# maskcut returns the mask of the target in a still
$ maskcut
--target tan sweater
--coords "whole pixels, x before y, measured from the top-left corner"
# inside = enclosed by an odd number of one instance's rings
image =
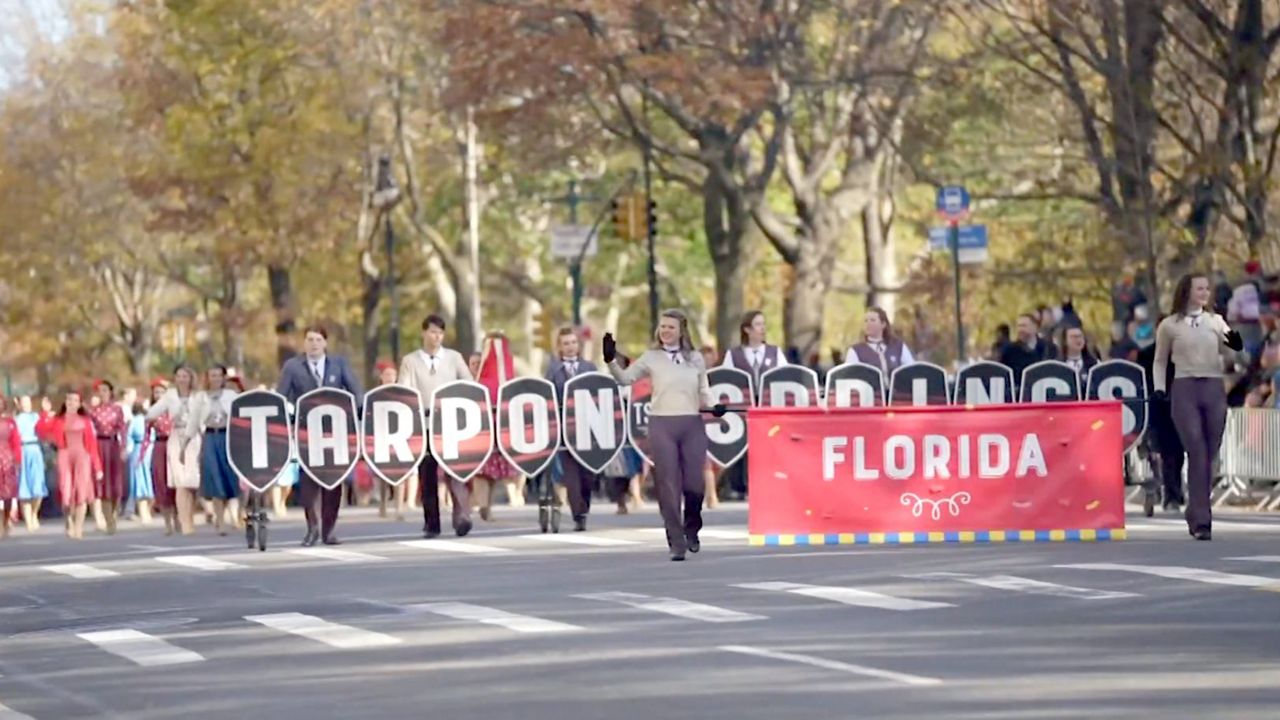
[[[1154,390],[1168,391],[1167,371],[1170,358],[1175,366],[1175,378],[1222,378],[1224,374],[1224,358],[1228,356],[1228,350],[1224,344],[1229,327],[1221,316],[1210,312],[1204,312],[1197,326],[1193,326],[1187,317],[1171,315],[1159,324],[1156,336],[1156,350],[1153,371]]]
[[[428,411],[430,413],[433,392],[440,386],[453,381],[473,379],[466,361],[458,351],[442,347],[438,350],[434,361],[436,372],[431,374],[432,361],[423,349],[415,350],[404,357],[401,362],[397,383],[417,388]]]
[[[652,396],[649,413],[653,416],[697,415],[701,408],[709,407],[709,390],[704,362],[700,353],[694,352],[686,355],[682,364],[673,363],[665,350],[651,349],[643,353],[624,371],[616,361],[609,363],[609,369],[614,378],[624,385],[629,385],[644,377],[649,377],[652,382]]]

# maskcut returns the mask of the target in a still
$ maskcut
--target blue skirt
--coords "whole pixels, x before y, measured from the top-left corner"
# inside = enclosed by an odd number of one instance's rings
[[[238,497],[239,481],[231,467],[226,452],[226,438],[225,431],[206,431],[201,449],[201,486],[202,496],[209,499],[227,500]]]
[[[23,443],[22,450],[21,465],[19,475],[19,501],[29,501],[48,496],[46,468],[43,451],[39,443]]]

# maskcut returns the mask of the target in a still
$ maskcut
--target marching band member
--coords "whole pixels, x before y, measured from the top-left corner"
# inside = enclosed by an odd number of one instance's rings
[[[911,364],[916,361],[907,345],[893,333],[890,320],[886,311],[879,307],[872,306],[867,309],[864,319],[864,333],[862,341],[851,346],[846,352],[845,363],[860,363],[880,368],[887,384],[893,371],[899,367]]]
[[[11,412],[8,399],[0,394],[0,538],[8,538],[11,522],[15,521],[18,513],[19,491],[19,478],[22,461],[22,443],[20,430]]]
[[[1063,343],[1064,353],[1063,362],[1072,367],[1080,379],[1081,387],[1085,387],[1089,371],[1098,364],[1098,360],[1089,347],[1083,328],[1077,327],[1067,327],[1063,333]]]
[[[331,387],[345,390],[354,396],[356,407],[360,408],[363,392],[361,386],[345,357],[327,354],[327,329],[319,324],[306,327],[304,338],[304,352],[286,361],[281,371],[277,392],[295,407],[299,396],[321,387]],[[301,544],[305,547],[314,546],[318,540],[327,545],[338,545],[342,542],[333,534],[342,500],[343,488],[341,484],[330,490],[323,488],[308,476],[299,478],[299,495],[306,514],[308,528]]]
[[[399,374],[402,384],[417,388],[429,411],[435,389],[449,382],[473,379],[466,361],[458,351],[443,347],[446,323],[439,315],[430,314],[422,322],[422,347],[402,358]],[[439,464],[428,444],[428,452],[418,468],[424,514],[424,536],[430,538],[439,537],[440,530]],[[453,501],[452,516],[453,528],[459,537],[467,535],[471,529],[469,494],[466,484],[449,477],[447,483]]]
[[[191,403],[195,389],[195,372],[183,364],[174,369],[173,387],[168,388],[161,397],[147,412],[146,416],[149,421],[154,421],[162,416],[168,416],[170,429],[166,437],[166,455],[162,470],[166,486],[173,492],[179,532],[184,535],[194,534],[194,515],[197,504],[196,494],[201,484],[199,460],[200,448],[200,438],[187,430],[192,421]],[[157,426],[157,446],[160,440],[160,428]],[[160,493],[158,489],[156,494],[159,501]],[[153,468],[156,463],[153,454]]]
[[[694,350],[690,340],[686,315],[678,310],[666,310],[661,314],[653,345],[624,370],[616,360],[616,345],[611,333],[603,338],[603,358],[609,364],[610,372],[621,384],[629,385],[646,376],[652,381],[652,401],[650,407],[650,445],[655,465],[654,475],[672,561],[684,561],[686,551],[697,553],[700,548],[699,532],[702,526],[701,510],[705,491],[703,471],[708,445],[701,409],[710,400],[706,372],[701,355]]]
[[[22,445],[19,494],[22,515],[28,530],[33,532],[40,527],[39,518],[40,505],[48,495],[48,487],[44,454],[36,429],[40,415],[33,411],[31,396],[22,396],[19,401],[19,413],[14,417],[20,433]],[[42,402],[48,404],[47,397]]]
[[[227,368],[215,364],[206,371],[206,390],[195,394],[191,404],[191,418],[185,434],[187,438],[199,437],[201,441],[200,462],[201,496],[213,502],[215,530],[223,537],[227,534],[223,525],[224,517],[237,518],[238,479],[229,462],[226,450],[226,434],[231,412],[231,403],[236,393],[227,386]]]
[[[1171,315],[1158,325],[1154,366],[1154,385],[1157,401],[1170,396],[1172,418],[1187,455],[1187,503],[1185,516],[1190,534],[1198,540],[1210,541],[1212,520],[1210,497],[1213,467],[1224,433],[1227,413],[1226,392],[1224,384],[1224,346],[1236,351],[1243,349],[1243,340],[1239,333],[1231,329],[1223,318],[1209,309],[1212,298],[1212,289],[1207,275],[1189,274],[1181,278],[1175,288]],[[1171,382],[1167,376],[1170,360],[1175,366],[1175,376]]]
[[[97,444],[97,435],[79,392],[73,390],[66,393],[62,407],[56,415],[44,412],[37,424],[37,432],[41,439],[57,447],[58,481],[59,495],[67,521],[66,531],[69,538],[83,540],[83,527],[88,508],[94,498],[95,482],[102,478],[102,466]]]
[[[767,328],[764,313],[759,310],[750,310],[744,314],[740,323],[739,330],[741,344],[725,354],[722,367],[733,367],[751,374],[758,393],[760,377],[766,372],[776,367],[786,366],[788,362],[780,347],[766,343]]]
[[[580,465],[568,450],[562,448],[549,471],[556,488],[557,502],[567,501],[573,517],[575,531],[585,531],[590,507],[594,475]],[[581,374],[598,372],[595,364],[580,357],[581,342],[575,330],[569,327],[562,327],[557,334],[556,356],[549,368],[546,379],[555,385],[557,395],[562,405],[566,402],[564,391],[565,385],[574,377]]]
[[[393,485],[383,480],[379,480],[380,489],[379,500],[379,517],[387,518],[389,496],[395,495],[396,519],[399,523],[404,521],[409,487],[409,481],[403,481],[398,485]],[[398,369],[390,360],[379,360],[376,364],[380,385],[387,385],[396,384],[398,380]]]
[[[127,422],[122,409],[114,400],[114,385],[106,380],[97,380],[92,386],[99,402],[89,412],[97,434],[97,444],[103,470],[102,477],[96,483],[93,510],[95,521],[99,523],[99,530],[105,529],[108,534],[116,533],[120,504],[126,496],[125,467],[124,463],[127,456],[125,439]]]

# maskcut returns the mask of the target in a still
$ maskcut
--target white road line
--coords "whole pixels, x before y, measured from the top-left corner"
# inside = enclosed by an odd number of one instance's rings
[[[42,570],[79,579],[94,579],[119,576],[118,572],[97,567],[87,564],[72,563],[65,564],[42,566]]]
[[[848,605],[901,611],[955,607],[948,603],[917,600],[892,596],[853,588],[829,586],[820,586],[782,582],[764,582],[731,585],[738,588],[785,592],[832,601]]]
[[[1139,597],[1136,593],[1114,591],[1107,591],[1063,585],[1015,576],[1001,575],[980,577],[957,573],[941,573],[905,577],[953,579],[960,582],[991,588],[1032,594],[1065,597],[1087,600],[1111,599]]]
[[[912,686],[929,686],[941,684],[942,679],[913,675],[810,656],[776,651],[747,646],[719,646],[719,650],[727,652],[803,664],[815,667],[843,672],[851,674],[888,680]]]
[[[1224,558],[1224,560],[1233,561],[1259,562],[1266,563],[1280,563],[1280,555],[1265,555],[1261,556],[1254,556],[1232,557]]]
[[[1055,565],[1059,568],[1127,572],[1205,583],[1245,587],[1261,587],[1280,586],[1280,579],[1251,575],[1226,573],[1195,568],[1176,566],[1152,566],[1111,563],[1094,563],[1090,564],[1077,564]]]
[[[583,594],[573,596],[584,599],[618,603],[645,610],[712,623],[737,622],[768,619],[764,616],[744,613],[715,606],[667,597],[653,597],[641,594],[618,592],[607,592],[603,593]]]
[[[384,561],[388,558],[359,552],[329,548],[309,547],[311,548],[296,548],[287,550],[288,553],[299,555],[343,562],[369,562]]]
[[[10,708],[2,703],[0,703],[0,720],[35,720],[30,716],[19,712]]]
[[[520,633],[546,633],[580,631],[585,629],[574,625],[531,616],[517,614],[490,607],[458,602],[411,604],[411,609],[424,611],[454,619],[470,621],[503,627]]]
[[[744,530],[738,530],[715,528],[703,528],[698,533],[700,539],[707,538],[731,540],[746,540],[749,534]],[[665,535],[665,528],[644,528],[643,532],[654,534],[658,534]]]
[[[175,646],[164,640],[133,629],[118,629],[118,630],[78,633],[78,637],[99,647],[107,652],[129,660],[141,666],[147,667],[200,662],[205,660],[200,654]]]
[[[639,542],[595,535],[573,534],[530,534],[517,536],[522,539],[528,540],[557,543],[604,547],[631,545],[639,545]]]
[[[391,636],[346,625],[332,623],[317,617],[298,613],[283,613],[279,614],[245,616],[246,620],[271,628],[317,641],[333,647],[344,649],[356,649],[387,646],[399,644],[401,640]]]
[[[434,551],[470,554],[499,553],[510,552],[507,548],[476,544],[460,541],[436,539],[424,540],[403,541],[399,544],[409,547]]]
[[[204,571],[218,571],[243,568],[246,566],[238,564],[198,555],[177,555],[175,556],[161,556],[154,558],[156,561],[186,568]]]

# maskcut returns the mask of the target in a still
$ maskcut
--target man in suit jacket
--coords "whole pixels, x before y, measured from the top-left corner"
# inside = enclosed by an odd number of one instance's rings
[[[586,519],[589,512],[594,475],[580,465],[567,450],[561,450],[558,459],[559,473],[553,472],[553,477],[565,490],[574,521],[575,531],[585,531]],[[578,375],[597,371],[597,367],[591,362],[580,358],[580,339],[574,329],[566,327],[558,330],[557,343],[557,356],[552,360],[546,378],[555,385],[558,398],[563,406],[565,385],[570,379]]]
[[[422,347],[402,358],[399,373],[399,383],[417,388],[429,412],[433,405],[433,394],[438,387],[450,382],[473,379],[466,359],[456,351],[443,346],[446,325],[442,316],[431,314],[422,321]],[[434,538],[440,535],[441,527],[438,484],[439,480],[439,463],[429,449],[418,469],[425,523],[424,537]],[[470,517],[470,495],[466,484],[450,477],[449,488],[453,502],[452,525],[458,537],[466,536],[473,526]]]
[[[346,390],[354,395],[357,408],[361,407],[363,393],[360,383],[345,358],[327,354],[327,331],[323,326],[313,325],[306,329],[304,341],[304,353],[287,360],[282,369],[276,391],[294,405],[300,396],[319,387],[332,387]],[[322,538],[325,545],[337,545],[341,543],[333,533],[342,499],[342,485],[330,490],[323,489],[303,471],[298,486],[299,499],[305,510],[308,528],[302,544],[311,547]]]

